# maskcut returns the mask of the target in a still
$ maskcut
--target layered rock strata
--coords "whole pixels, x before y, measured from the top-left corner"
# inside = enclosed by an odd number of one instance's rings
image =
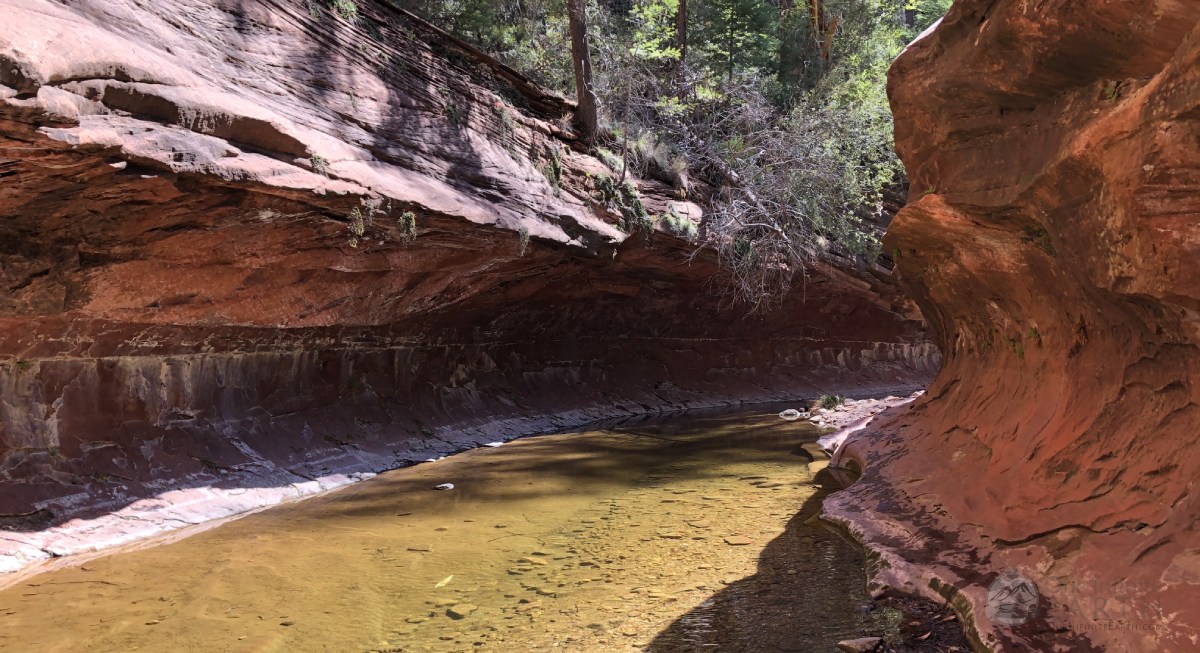
[[[822,264],[772,315],[748,317],[726,300],[713,259],[663,228],[625,230],[630,218],[599,198],[596,181],[614,172],[573,146],[569,104],[382,4],[360,1],[352,21],[322,2],[165,0],[161,2],[0,0],[0,284],[0,513],[3,569],[229,514],[485,442],[641,412],[791,397],[824,391],[865,392],[912,388],[929,378],[939,359],[913,306],[901,300],[886,269],[855,273]],[[648,218],[668,213],[699,223],[702,209],[671,188],[639,181]]]
[[[847,524],[879,553],[878,584],[952,598],[972,622],[979,647],[999,651],[1200,651],[1200,497],[1195,486],[1200,470],[1200,127],[1200,6],[1195,3],[1034,3],[1015,0],[959,0],[942,22],[907,49],[889,73],[897,145],[912,180],[910,203],[893,221],[885,241],[903,284],[915,297],[940,339],[946,362],[927,394],[912,407],[851,436],[843,455],[866,469],[861,481],[826,504],[830,517]],[[1015,619],[987,589],[1007,570],[1033,581],[1040,598],[1032,618]]]

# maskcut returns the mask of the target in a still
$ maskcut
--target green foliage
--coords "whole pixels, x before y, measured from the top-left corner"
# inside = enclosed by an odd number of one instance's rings
[[[358,8],[354,0],[331,0],[330,4],[336,13],[349,22],[358,22],[359,16]]]
[[[648,237],[653,233],[654,222],[643,204],[635,187],[628,181],[620,183],[609,176],[604,174],[596,176],[593,180],[599,195],[597,199],[608,207],[617,209],[622,218],[620,228],[628,234],[641,233]]]
[[[641,0],[634,4],[630,12],[632,50],[641,58],[650,61],[673,61],[679,59],[681,55],[678,45],[675,22],[680,0]]]
[[[324,7],[329,9],[346,20],[353,23],[358,23],[360,18],[359,8],[354,0],[305,0],[305,5],[311,17],[317,19],[321,18],[321,9]]]
[[[1051,238],[1047,230],[1040,226],[1024,226],[1021,239],[1023,243],[1029,244],[1033,244],[1041,249],[1047,254],[1051,256],[1056,256],[1056,251]]]
[[[348,240],[348,245],[352,248],[357,248],[361,238],[364,236],[366,229],[366,219],[364,213],[359,208],[355,207],[350,214],[348,227],[351,234]]]
[[[833,410],[844,404],[846,400],[844,396],[838,395],[823,395],[817,399],[815,406],[829,410]]]
[[[1104,84],[1104,94],[1107,99],[1112,102],[1119,100],[1123,93],[1124,82],[1115,80],[1110,80]]]
[[[447,102],[444,110],[447,117],[451,124],[457,127],[461,125],[462,120],[462,116],[458,107],[457,103],[452,100]]]
[[[526,74],[542,84],[565,93],[573,90],[572,64],[568,55],[570,49],[563,46],[569,41],[565,0],[411,0],[403,4],[433,23],[469,42]]]
[[[764,70],[770,67],[778,46],[776,34],[778,30],[777,11],[771,4],[755,0],[709,0],[696,7],[692,30],[698,49],[712,72],[730,79],[739,71]]]
[[[398,219],[397,225],[401,242],[411,242],[417,238],[417,232],[416,215],[411,211],[404,211]]]
[[[550,185],[558,192],[560,188],[563,169],[561,155],[556,149],[552,149],[545,165],[543,168],[543,173]]]
[[[1025,351],[1020,336],[1010,336],[1006,335],[1005,339],[1010,349],[1020,358],[1024,359]]]
[[[624,164],[621,158],[611,151],[602,147],[598,147],[595,152],[596,156],[612,171],[618,173],[624,168]]]
[[[318,154],[312,154],[310,158],[310,164],[314,172],[324,176],[328,176],[328,161],[322,156]]]
[[[688,218],[678,215],[673,209],[667,213],[660,216],[659,220],[667,231],[679,237],[689,241],[695,240],[697,236],[698,232],[696,224]]]
[[[518,257],[524,257],[527,251],[528,246],[530,242],[530,233],[527,227],[523,226],[518,229]]]
[[[914,24],[910,30],[910,35],[914,38],[943,16],[949,9],[954,0],[908,0],[905,4],[905,9],[914,12]]]
[[[635,193],[623,188],[626,174],[660,179],[686,197],[692,176],[716,190],[709,197],[705,244],[716,248],[731,277],[735,296],[760,306],[760,297],[782,297],[808,265],[823,258],[871,264],[880,253],[875,224],[884,207],[883,196],[904,184],[903,170],[893,148],[891,116],[885,89],[887,68],[904,46],[945,12],[952,0],[822,0],[820,18],[814,19],[810,3],[780,3],[755,0],[706,0],[689,2],[687,55],[682,57],[675,25],[680,0],[593,0],[588,9],[595,89],[599,97],[604,127],[596,154],[618,179],[602,175],[594,179],[600,200],[620,213],[623,230],[650,232],[654,223]],[[428,19],[568,97],[575,93],[564,0],[412,0],[408,5]],[[547,161],[542,172],[557,189],[562,174],[555,161]],[[688,229],[687,225],[659,216],[665,230]]]

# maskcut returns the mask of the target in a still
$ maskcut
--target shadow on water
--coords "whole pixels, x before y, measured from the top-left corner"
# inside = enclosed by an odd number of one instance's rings
[[[864,555],[858,547],[818,520],[824,498],[841,487],[829,470],[823,469],[813,478],[816,491],[786,525],[785,531],[763,548],[755,574],[732,583],[679,618],[655,637],[646,650],[652,653],[677,653],[699,651],[834,651],[837,641],[895,631],[898,612],[873,607],[865,592]]]
[[[808,458],[812,455],[797,446],[797,429],[811,429],[811,439],[815,439],[815,428],[769,417],[749,426],[748,418],[761,415],[764,404],[645,415],[612,422],[605,428],[588,427],[569,443],[570,456],[563,457],[563,436],[571,437],[574,432],[525,437],[498,449],[474,449],[449,459],[461,463],[461,456],[487,455],[485,467],[442,466],[441,462],[413,466],[382,475],[376,482],[354,486],[308,503],[325,505],[323,514],[360,518],[390,518],[399,506],[419,514],[445,510],[446,500],[480,499],[498,503],[534,499],[571,490],[562,485],[583,486],[594,484],[627,485],[630,468],[650,468],[670,460],[686,460],[696,457],[734,457],[746,464],[771,464],[790,454]],[[728,477],[722,469],[700,465],[693,465],[671,472],[674,479],[697,480]],[[431,473],[439,483],[452,483],[457,489],[452,497],[428,492]],[[286,519],[292,511],[275,511],[258,515],[256,519]],[[538,483],[522,483],[515,480],[538,478]],[[597,432],[610,436],[596,439]]]

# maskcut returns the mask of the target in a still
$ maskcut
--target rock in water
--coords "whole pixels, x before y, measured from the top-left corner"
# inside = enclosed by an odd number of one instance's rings
[[[455,489],[455,485],[451,483],[445,483],[437,485],[434,489],[446,491],[447,490],[451,490]]]
[[[805,416],[807,412],[802,412],[795,409],[788,409],[779,413],[779,417],[788,421],[795,421]]]
[[[857,639],[840,641],[836,645],[838,649],[847,653],[868,653],[879,649],[883,639],[876,637],[867,637]]]
[[[469,616],[477,610],[478,610],[478,606],[473,604],[459,604],[447,609],[446,615],[455,620],[463,619]]]

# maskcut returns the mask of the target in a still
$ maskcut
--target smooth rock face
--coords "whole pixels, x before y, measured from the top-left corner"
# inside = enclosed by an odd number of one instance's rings
[[[1200,53],[1200,4],[1192,2],[1034,3],[1015,0],[959,0],[939,26],[908,48],[891,69],[890,86],[898,146],[912,180],[910,202],[890,226],[884,247],[896,257],[900,276],[939,335],[947,362],[916,407],[855,435],[849,448],[867,470],[861,482],[825,506],[883,554],[877,582],[958,597],[960,609],[970,608],[982,642],[996,650],[1200,651],[1200,495],[1194,486],[1200,475]],[[987,618],[987,587],[1006,569],[1034,582],[1041,597],[1037,617],[1017,626]]]
[[[388,468],[515,436],[641,412],[835,392],[905,389],[924,383],[940,362],[913,304],[903,301],[885,269],[855,274],[823,265],[773,315],[747,318],[720,294],[714,261],[667,233],[627,236],[593,199],[588,175],[608,173],[601,162],[572,150],[566,102],[519,93],[379,3],[359,0],[360,24],[350,24],[316,3],[168,0],[0,1],[0,285],[0,512],[0,527],[14,530],[0,551],[0,571],[16,568],[33,559],[104,546],[340,485]],[[641,188],[651,211],[701,217],[699,206],[648,182]],[[516,111],[500,94],[536,108],[537,116]]]

